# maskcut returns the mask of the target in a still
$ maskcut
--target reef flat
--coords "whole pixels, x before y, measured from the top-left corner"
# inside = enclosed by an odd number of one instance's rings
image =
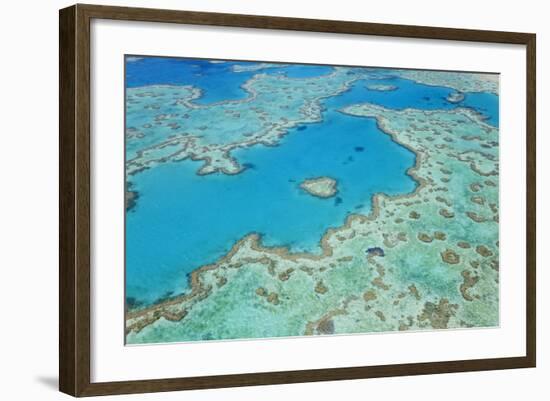
[[[135,206],[138,195],[136,191],[131,191],[127,190],[125,193],[125,200],[126,210],[130,210]]]
[[[300,186],[303,190],[312,195],[321,198],[328,198],[334,196],[338,192],[337,187],[337,182],[335,179],[328,177],[319,177],[315,178],[309,179],[303,181]]]
[[[377,91],[394,91],[398,89],[398,87],[394,85],[374,84],[370,84],[366,86],[368,90]]]
[[[232,66],[232,70],[235,72],[242,72],[257,71],[264,70],[268,68],[280,68],[286,65],[282,64],[268,63],[251,63],[253,64],[249,64],[243,65],[239,64]]]
[[[131,121],[127,131],[127,153],[126,174],[131,176],[159,164],[189,159],[204,162],[198,173],[203,175],[218,172],[229,174],[238,174],[243,168],[231,154],[235,149],[251,147],[256,145],[275,146],[290,129],[298,125],[320,121],[321,115],[320,100],[337,95],[349,89],[350,84],[361,77],[349,75],[347,69],[336,69],[328,76],[305,79],[294,79],[283,76],[258,74],[244,84],[242,89],[248,93],[246,100],[224,101],[213,104],[202,105],[195,102],[202,94],[200,89],[190,86],[153,85],[126,89],[127,115],[138,116]],[[263,64],[262,68],[271,67]]]
[[[465,98],[464,94],[460,92],[453,92],[446,97],[446,100],[452,103],[458,103],[462,102]]]
[[[499,74],[466,73],[447,71],[415,70],[395,70],[394,73],[400,76],[423,84],[453,88],[460,92],[486,92],[498,95],[499,91]]]

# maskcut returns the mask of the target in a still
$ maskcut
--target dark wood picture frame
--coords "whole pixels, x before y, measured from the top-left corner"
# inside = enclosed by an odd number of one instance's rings
[[[60,273],[59,314],[59,391],[75,396],[86,396],[213,388],[397,376],[534,367],[536,363],[536,276],[535,269],[536,225],[536,137],[536,34],[351,22],[244,15],[101,6],[78,4],[59,11],[59,55],[60,59],[59,80],[60,167],[59,175]],[[516,357],[373,366],[206,376],[200,377],[92,383],[90,377],[90,179],[90,23],[93,18],[102,19],[156,22],[333,33],[514,44],[526,45],[527,97],[526,140],[527,144],[526,289],[526,356]]]

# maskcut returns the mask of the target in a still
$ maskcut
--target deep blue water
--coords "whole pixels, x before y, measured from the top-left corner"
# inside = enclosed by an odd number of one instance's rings
[[[227,62],[216,64],[212,63],[207,60],[153,57],[147,57],[130,62],[126,62],[126,87],[136,87],[157,84],[182,85],[193,85],[203,89],[203,96],[196,102],[203,103],[209,103],[229,99],[242,99],[248,94],[239,87],[256,72],[231,73],[232,66],[249,64],[242,62]]]
[[[143,58],[136,58],[135,61],[126,62],[126,87],[137,87],[157,84],[176,85],[193,85],[203,89],[203,96],[195,101],[202,104],[211,103],[223,100],[244,98],[248,95],[241,87],[246,81],[259,72],[271,74],[285,74],[292,78],[304,78],[326,74],[331,72],[332,68],[327,66],[307,65],[282,65],[277,68],[267,68],[260,71],[246,71],[234,73],[232,69],[234,65],[244,66],[257,64],[253,62],[231,61],[220,63],[212,63],[208,60],[164,57],[147,57]]]
[[[472,108],[482,114],[487,118],[486,122],[494,126],[499,127],[499,104],[498,97],[493,94],[485,93],[466,93],[464,101],[459,105]]]
[[[231,176],[220,174],[201,176],[195,174],[201,163],[189,161],[164,164],[136,175],[132,180],[135,188],[140,194],[136,208],[127,214],[126,244],[127,295],[149,303],[171,291],[179,293],[188,287],[187,274],[202,265],[214,262],[228,251],[238,239],[252,232],[261,233],[263,244],[289,247],[294,250],[319,251],[318,242],[327,228],[341,225],[349,213],[370,211],[372,195],[376,193],[401,194],[413,191],[417,184],[405,173],[415,162],[415,155],[378,129],[373,119],[349,116],[338,112],[339,108],[353,103],[370,102],[393,108],[451,109],[457,106],[445,100],[451,89],[423,85],[407,80],[391,77],[385,80],[357,81],[350,91],[325,101],[326,110],[321,123],[303,125],[291,130],[278,147],[256,146],[248,149],[235,151],[233,155],[248,168],[240,174]],[[156,66],[162,72],[139,75],[140,67],[126,70],[133,73],[127,84],[137,86],[153,83],[193,84],[206,90],[210,102],[245,95],[239,86],[254,73],[231,73],[227,64],[211,64],[201,69],[203,75],[196,77],[188,72],[180,74],[161,65],[167,63],[180,72],[181,63],[172,64],[174,59],[164,59]],[[322,199],[307,194],[298,187],[304,179],[324,175],[337,179],[339,192],[334,198]],[[468,94],[462,105],[482,109],[492,123],[498,122],[498,98],[492,95]],[[330,67],[306,66],[292,66],[264,70],[296,77],[321,75],[330,72]],[[397,85],[400,89],[390,92],[370,91],[365,88],[370,83]],[[154,83],[146,76],[156,76]],[[137,65],[141,60],[128,65]]]
[[[396,109],[412,108],[429,109],[451,109],[459,107],[464,107],[471,108],[482,114],[486,118],[486,122],[497,127],[499,126],[499,101],[498,96],[490,93],[466,93],[463,101],[458,103],[448,102],[446,99],[448,95],[454,92],[454,90],[444,87],[431,86],[419,84],[413,81],[396,77],[392,77],[388,79],[367,80],[367,85],[372,84],[376,84],[393,85],[398,87],[398,91],[371,91],[366,95],[358,92],[355,100],[357,103],[366,101],[384,106],[384,107]]]

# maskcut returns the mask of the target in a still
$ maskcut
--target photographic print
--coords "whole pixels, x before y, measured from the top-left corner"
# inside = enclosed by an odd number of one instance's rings
[[[125,60],[125,344],[147,344],[177,342],[498,327],[499,314],[499,75],[492,73],[447,71],[126,55]]]

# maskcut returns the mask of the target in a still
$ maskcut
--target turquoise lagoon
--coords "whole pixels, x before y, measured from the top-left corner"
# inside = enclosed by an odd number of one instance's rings
[[[137,205],[126,213],[126,296],[138,304],[146,305],[168,296],[188,291],[189,273],[203,265],[213,263],[227,253],[238,240],[251,233],[259,233],[265,246],[287,246],[294,251],[320,252],[319,240],[328,228],[342,225],[347,215],[357,212],[365,215],[371,210],[373,194],[382,193],[397,195],[413,192],[418,184],[406,173],[415,163],[415,154],[395,142],[380,130],[373,119],[349,116],[338,111],[351,104],[368,102],[394,109],[451,109],[457,107],[470,107],[483,114],[489,124],[498,125],[498,96],[486,93],[467,93],[462,103],[454,104],[445,99],[454,89],[420,84],[391,74],[391,70],[369,69],[373,79],[358,79],[347,92],[323,100],[322,121],[292,128],[276,147],[259,145],[234,151],[232,155],[246,168],[237,175],[220,174],[197,175],[201,163],[188,160],[164,163],[131,177],[132,189],[139,193]],[[330,73],[332,67],[303,65],[270,65],[258,70],[234,72],[233,65],[254,66],[254,62],[235,62],[211,63],[207,60],[160,58],[148,57],[127,63],[127,88],[159,84],[192,85],[203,90],[202,95],[196,102],[204,104],[226,100],[244,99],[248,94],[240,87],[258,72],[305,79]],[[333,198],[321,199],[304,192],[298,186],[306,178],[328,176],[338,180],[338,192]],[[396,91],[375,91],[367,88],[371,83],[397,86]],[[128,114],[126,123],[131,123],[134,116]]]

